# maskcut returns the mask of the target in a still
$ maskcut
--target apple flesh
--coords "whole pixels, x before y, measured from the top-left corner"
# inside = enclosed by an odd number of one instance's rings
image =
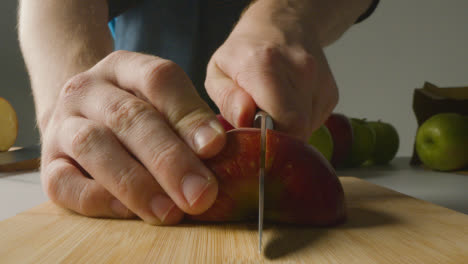
[[[342,167],[345,161],[350,154],[352,148],[353,138],[353,131],[351,123],[349,119],[345,115],[337,113],[332,113],[325,123],[325,125],[328,129],[332,137],[333,141],[333,152],[331,160],[332,165],[336,168]]]
[[[299,140],[277,131],[268,130],[266,141],[265,202],[265,220],[272,222],[303,224],[308,224],[320,226],[337,224],[344,221],[346,214],[343,189],[339,180],[329,162],[313,147]],[[218,196],[212,207],[201,215],[189,216],[191,219],[203,221],[237,221],[258,218],[258,195],[259,173],[260,142],[261,132],[256,128],[241,128],[227,132],[227,143],[221,152],[213,158],[203,161],[217,176],[219,186],[218,191]]]
[[[17,116],[15,111],[9,102],[5,98],[0,97],[0,151],[8,151],[11,146],[15,143],[17,136],[18,131],[18,127]]]

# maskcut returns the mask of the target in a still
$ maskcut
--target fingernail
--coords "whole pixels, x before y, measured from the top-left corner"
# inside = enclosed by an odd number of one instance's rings
[[[151,205],[150,205],[154,215],[162,222],[160,223],[164,223],[165,219],[169,213],[173,208],[175,204],[167,195],[163,194],[156,194],[151,201]]]
[[[203,126],[199,128],[195,135],[194,142],[195,140],[195,147],[197,148],[197,152],[201,151],[208,145],[213,141],[215,140],[217,136],[225,132],[223,128],[219,122],[215,120],[214,120],[210,122],[208,126]]]
[[[119,201],[120,200],[115,199],[113,200],[112,200],[110,205],[112,210],[116,215],[125,217],[126,216],[127,216],[129,212],[128,208]]]
[[[191,207],[192,207],[194,203],[198,200],[203,193],[208,187],[210,183],[210,181],[205,177],[203,177],[199,175],[194,174],[190,174],[185,176],[182,180],[182,190],[186,199]]]

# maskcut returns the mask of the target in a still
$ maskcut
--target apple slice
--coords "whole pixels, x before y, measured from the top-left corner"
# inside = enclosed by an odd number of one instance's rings
[[[17,136],[18,131],[18,127],[17,116],[15,111],[9,102],[5,98],[0,97],[0,151],[7,151],[15,143]]]
[[[313,147],[285,134],[275,131],[268,131],[266,146],[265,207],[265,221],[301,224],[324,225],[332,225],[342,222],[345,218],[345,207],[343,190],[334,170],[326,159]],[[216,175],[219,183],[218,196],[212,207],[202,214],[188,217],[195,220],[206,221],[237,221],[257,218],[258,212],[258,180],[260,149],[260,129],[252,128],[241,128],[227,132],[227,142],[224,149],[216,156],[204,162]]]

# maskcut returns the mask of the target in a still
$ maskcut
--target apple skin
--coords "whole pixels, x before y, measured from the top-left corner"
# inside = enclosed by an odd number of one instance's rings
[[[314,147],[329,161],[331,161],[331,158],[333,154],[333,139],[327,127],[323,125],[316,130],[312,134],[308,139],[308,143]]]
[[[353,133],[353,140],[350,154],[344,163],[344,167],[350,168],[357,167],[361,166],[364,162],[370,158],[375,148],[376,142],[376,134],[373,128],[368,125],[366,121],[361,119],[352,118],[350,119]]]
[[[222,115],[218,114],[216,116],[219,121],[225,130],[226,131],[231,131],[229,130],[235,129]]]
[[[428,167],[435,170],[446,171],[458,170],[468,166],[468,118],[459,114],[453,113],[442,113],[433,116],[423,123],[418,130],[416,137],[416,150],[421,161]]]
[[[339,168],[343,166],[345,161],[350,154],[352,148],[353,138],[353,131],[351,123],[349,119],[345,115],[337,113],[332,113],[325,123],[324,125],[328,128],[333,140],[333,154],[331,159],[331,163],[335,168]]]
[[[383,165],[388,164],[395,156],[398,150],[399,146],[399,136],[397,130],[390,123],[386,123],[379,120],[380,121],[372,121],[367,123],[375,132],[375,146],[370,158],[366,163],[371,164]]]
[[[265,221],[274,222],[326,226],[340,223],[345,220],[346,214],[343,188],[330,163],[314,148],[297,139],[277,131],[268,130],[266,146],[265,199]],[[241,128],[227,132],[227,143],[221,152],[213,158],[203,161],[214,172],[218,180],[218,196],[212,207],[202,214],[194,216],[187,216],[191,219],[202,221],[238,221],[252,219],[256,219],[258,215],[258,180],[260,149],[260,129],[254,128]]]

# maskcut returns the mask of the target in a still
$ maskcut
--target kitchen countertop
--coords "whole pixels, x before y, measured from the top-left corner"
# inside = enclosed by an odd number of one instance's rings
[[[468,214],[468,175],[430,171],[419,168],[409,166],[409,157],[398,157],[389,165],[386,166],[341,170],[336,173],[341,176],[353,176],[393,190],[455,210],[463,213]],[[43,193],[42,188],[40,183],[39,172],[34,171],[32,172],[8,173],[0,173],[0,220],[4,220],[17,214],[40,204],[48,200],[47,196]]]

